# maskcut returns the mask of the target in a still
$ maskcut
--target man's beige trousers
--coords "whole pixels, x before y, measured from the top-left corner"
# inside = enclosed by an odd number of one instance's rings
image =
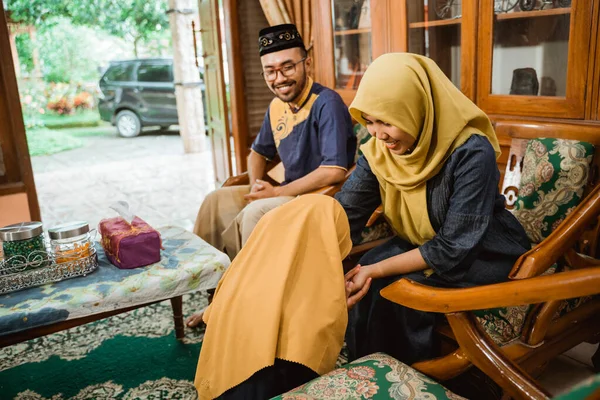
[[[261,217],[269,211],[295,198],[288,196],[270,198],[253,201],[249,205],[243,196],[249,193],[250,186],[231,186],[218,189],[210,193],[202,203],[195,222],[194,233],[216,248],[227,253],[231,260],[235,257],[245,243]]]

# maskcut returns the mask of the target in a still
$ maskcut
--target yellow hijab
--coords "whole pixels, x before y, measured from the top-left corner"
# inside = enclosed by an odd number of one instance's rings
[[[415,245],[420,245],[433,238],[435,234],[428,217],[426,197],[426,182],[439,172],[450,155],[472,135],[481,135],[488,138],[498,157],[501,149],[487,115],[459,91],[431,59],[410,53],[391,53],[380,56],[370,65],[361,81],[354,100],[349,109],[352,116],[362,124],[367,125],[361,114],[364,113],[399,128],[416,139],[414,150],[410,154],[396,155],[390,152],[381,140],[370,140],[360,148],[379,182],[384,214],[399,236]]]
[[[274,364],[275,358],[300,363],[321,375],[333,369],[343,343],[347,320],[347,312],[342,261],[351,249],[348,219],[341,205],[331,197],[320,195],[305,195],[273,210],[262,217],[246,244],[227,270],[218,284],[213,302],[203,316],[207,326],[196,373],[195,383],[200,399],[212,399],[249,378],[256,372]]]

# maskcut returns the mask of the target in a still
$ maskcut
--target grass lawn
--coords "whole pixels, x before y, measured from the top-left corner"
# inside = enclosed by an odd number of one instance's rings
[[[49,155],[64,151],[70,150],[84,146],[86,138],[96,136],[116,136],[116,129],[109,124],[104,122],[98,126],[83,128],[59,129],[54,129],[40,128],[27,130],[27,138],[30,155],[34,156]]]
[[[91,127],[98,126],[101,121],[97,110],[85,110],[69,115],[63,115],[52,113],[41,115],[39,116],[44,126],[49,129],[57,129],[81,127]]]
[[[81,147],[84,145],[86,137],[97,136],[105,136],[116,135],[116,129],[106,122],[101,121],[97,110],[86,110],[69,115],[61,115],[53,113],[44,114],[39,116],[45,127],[37,128],[31,128],[27,130],[27,138],[30,155],[33,156],[48,155]]]
[[[53,130],[45,128],[40,128],[36,129],[29,129],[27,132],[27,139],[29,150],[31,156],[47,155],[69,150],[83,146],[83,141],[79,138],[72,136],[65,131],[57,130]]]

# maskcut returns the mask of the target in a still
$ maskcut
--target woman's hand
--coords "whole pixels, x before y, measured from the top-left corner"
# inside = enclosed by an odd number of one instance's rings
[[[345,275],[345,285],[347,302],[347,306],[349,310],[363,298],[369,290],[372,279],[369,274],[368,269],[362,268],[359,264]]]

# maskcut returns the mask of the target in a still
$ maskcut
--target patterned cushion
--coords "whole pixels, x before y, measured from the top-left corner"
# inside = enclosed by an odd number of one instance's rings
[[[522,305],[524,306],[498,308],[473,311],[476,317],[486,332],[496,344],[503,345],[515,339],[520,336],[526,318],[532,306],[530,305]]]
[[[497,344],[501,346],[519,337],[522,331],[524,323],[533,305],[522,305],[522,306],[495,308],[491,309],[479,310],[474,311],[475,316],[486,332],[492,339]],[[554,264],[541,275],[549,275],[555,273],[559,268],[558,264]]]
[[[354,125],[354,133],[357,139],[357,147],[355,159],[355,163],[362,154],[362,151],[360,150],[360,146],[368,141],[371,137],[366,127],[362,126],[362,125],[358,123]]]
[[[340,399],[398,399],[415,400],[419,399],[436,400],[465,399],[450,391],[433,380],[408,366],[383,353],[375,353],[355,361],[307,383],[289,392],[274,398],[283,400]]]
[[[563,300],[560,305],[553,319],[555,320],[561,317],[577,308],[598,296],[591,297],[593,296],[584,296],[586,297],[575,298]]]
[[[596,375],[587,379],[573,388],[567,392],[554,398],[557,400],[575,400],[596,398],[598,397],[590,396],[595,392],[600,391],[600,375]]]
[[[549,138],[529,140],[524,157],[522,173],[518,196],[515,205],[514,213],[525,229],[531,242],[538,243],[545,239],[565,218],[580,202],[588,179],[590,167],[595,147],[587,142]]]
[[[394,233],[390,226],[387,222],[386,219],[380,216],[376,222],[372,226],[363,228],[363,230],[361,233],[361,239],[360,244],[366,243],[380,239],[390,237],[394,235]]]

